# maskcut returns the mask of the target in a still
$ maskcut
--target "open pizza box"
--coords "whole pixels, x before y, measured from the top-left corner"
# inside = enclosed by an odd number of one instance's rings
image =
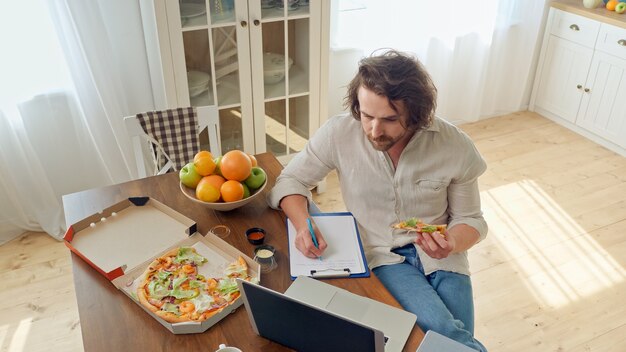
[[[119,289],[174,334],[202,333],[242,305],[242,301],[240,297],[233,303],[203,322],[170,323],[164,320],[143,306],[138,300],[135,292],[145,270],[152,261],[174,248],[183,247],[192,247],[209,261],[198,268],[198,272],[206,277],[220,277],[228,264],[234,261],[240,256],[247,262],[249,275],[258,283],[260,279],[260,269],[259,264],[218,237],[210,233],[204,236],[197,232],[195,222],[154,199],[146,197],[129,198],[84,219],[70,226],[64,237],[66,245],[75,253],[112,282]]]

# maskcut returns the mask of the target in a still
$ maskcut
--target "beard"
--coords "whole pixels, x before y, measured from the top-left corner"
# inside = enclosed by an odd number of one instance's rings
[[[395,139],[391,137],[384,135],[375,138],[371,135],[369,134],[368,133],[367,138],[373,147],[375,149],[379,151],[386,151],[390,149],[395,143],[401,139],[404,135],[400,136],[399,137]]]
[[[380,151],[387,151],[403,140],[411,138],[414,134],[416,130],[408,129],[404,129],[402,133],[394,138],[390,136],[386,135],[382,135],[378,137],[374,138],[371,134],[365,134],[368,140],[375,150]]]

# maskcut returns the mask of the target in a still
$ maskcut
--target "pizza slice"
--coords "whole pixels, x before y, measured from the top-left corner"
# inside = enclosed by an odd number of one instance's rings
[[[225,269],[224,273],[227,277],[232,278],[243,277],[247,276],[248,269],[247,264],[243,258],[239,256],[238,260],[235,261],[229,264],[227,268]]]
[[[200,322],[208,319],[236,301],[240,294],[235,279],[237,277],[247,280],[251,280],[245,260],[241,257],[228,265],[222,277],[206,278],[198,273],[198,267],[206,263],[207,259],[197,253],[193,247],[181,247],[172,250],[152,262],[145,271],[137,290],[137,297],[141,304],[155,314],[165,320],[172,323],[195,321]]]
[[[414,231],[422,233],[426,232],[427,233],[431,233],[438,232],[445,237],[445,232],[448,226],[444,224],[442,225],[436,225],[424,223],[420,219],[416,218],[411,218],[404,221],[392,225],[392,228],[396,229],[400,229],[410,231]]]

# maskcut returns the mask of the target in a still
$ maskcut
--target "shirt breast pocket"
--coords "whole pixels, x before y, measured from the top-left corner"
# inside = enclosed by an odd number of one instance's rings
[[[415,181],[417,197],[420,203],[430,205],[434,211],[440,211],[436,208],[447,207],[447,189],[450,181],[448,180],[419,179]]]

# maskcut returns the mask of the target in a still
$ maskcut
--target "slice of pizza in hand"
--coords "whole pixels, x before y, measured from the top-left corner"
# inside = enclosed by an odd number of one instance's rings
[[[410,219],[403,221],[391,226],[395,229],[398,229],[410,231],[414,231],[422,233],[426,232],[427,233],[431,233],[438,232],[445,237],[445,232],[448,226],[444,224],[442,225],[436,225],[424,223],[420,219],[416,218],[410,218]]]

